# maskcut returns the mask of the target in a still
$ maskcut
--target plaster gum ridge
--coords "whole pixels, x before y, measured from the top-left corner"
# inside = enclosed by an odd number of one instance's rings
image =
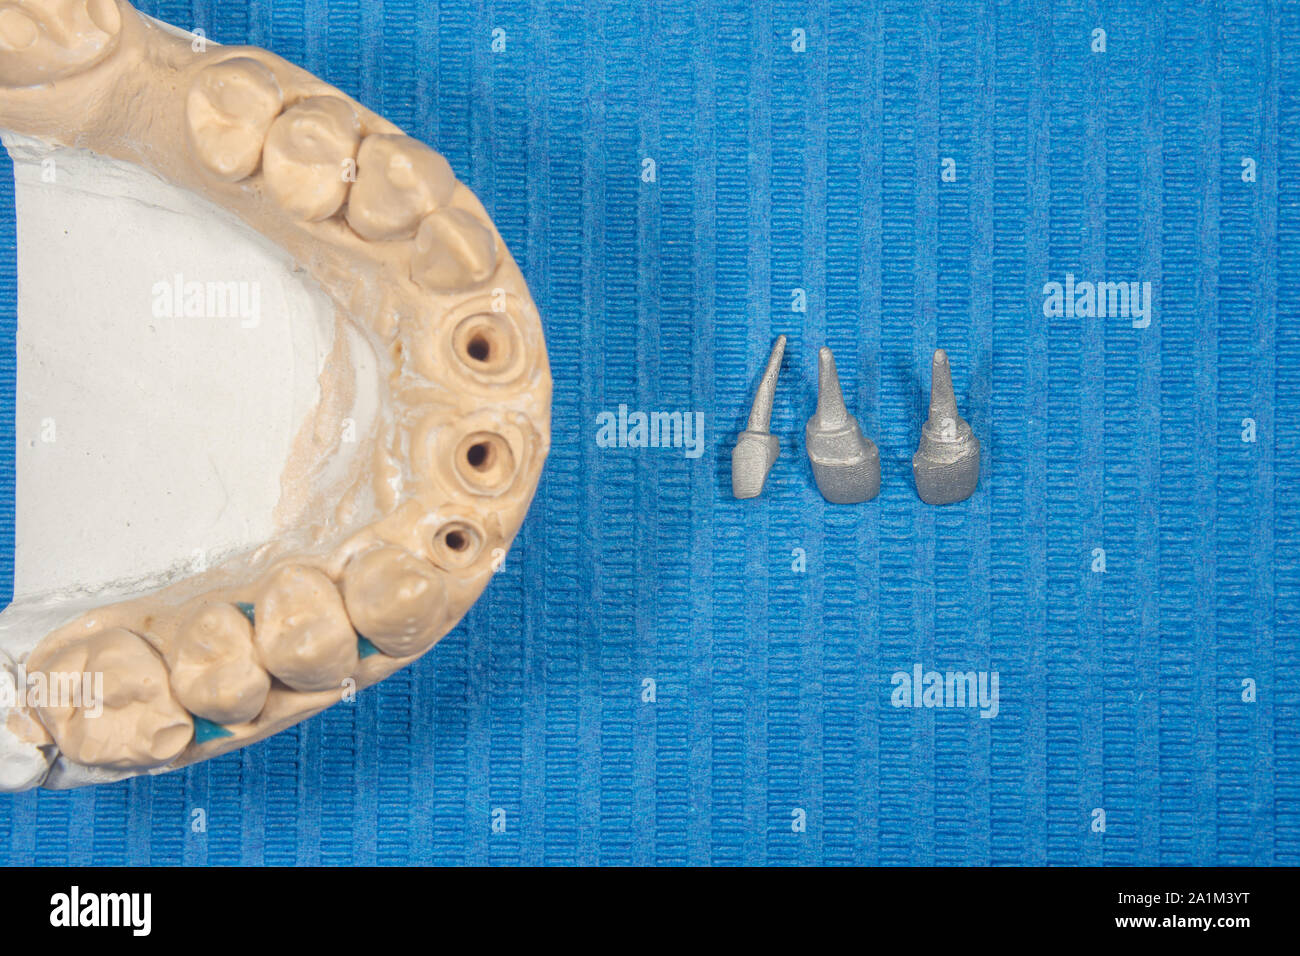
[[[520,272],[482,206],[440,155],[332,87],[264,49],[193,44],[118,0],[17,0],[0,8],[0,127],[141,166],[227,209],[290,253],[374,346],[386,390],[368,453],[342,486],[321,489],[310,463],[337,449],[337,415],[322,407],[281,480],[300,525],[250,553],[151,593],[95,609],[45,635],[23,662],[0,657],[5,674],[103,673],[102,702],[48,700],[27,708],[20,692],[0,731],[27,749],[0,759],[0,790],[69,786],[179,768],[267,737],[390,675],[428,650],[463,616],[491,578],[495,553],[510,546],[531,501],[549,445],[551,382],[541,324]]]

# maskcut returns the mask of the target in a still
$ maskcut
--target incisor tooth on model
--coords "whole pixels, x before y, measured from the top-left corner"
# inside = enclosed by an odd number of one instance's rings
[[[492,232],[471,213],[461,209],[449,208],[434,211],[421,222],[415,239],[411,267],[412,278],[418,285],[435,292],[450,292],[478,285],[490,277],[496,269],[496,243]]]
[[[335,214],[347,199],[349,163],[355,158],[360,140],[360,124],[354,108],[340,97],[316,96],[304,100],[289,108],[272,123],[264,145],[262,163],[267,186],[274,199],[287,211],[305,221],[319,221]]]
[[[181,753],[193,736],[193,721],[173,695],[162,659],[146,641],[126,628],[112,627],[71,640],[43,653],[40,647],[28,659],[28,674],[45,673],[48,699],[36,708],[41,721],[50,732],[62,753],[69,759],[82,764],[118,769],[145,768],[165,764]],[[102,678],[102,696],[96,697],[95,682]],[[68,693],[75,683],[76,694]]]
[[[364,139],[357,155],[357,174],[349,198],[346,217],[351,228],[361,237],[370,240],[386,240],[410,238],[424,217],[450,200],[456,181],[449,164],[443,156],[417,140],[398,134],[373,134]]]
[[[440,576],[429,563],[400,548],[385,545],[352,558],[344,574],[343,591],[347,610],[357,631],[382,651],[395,658],[421,653],[433,644],[441,632],[446,604],[445,587]]]
[[[236,181],[254,174],[261,161],[263,145],[272,124],[282,109],[283,97],[275,76],[267,67],[252,58],[236,57],[206,67],[198,74],[187,96],[186,107],[188,129],[195,154],[204,167],[214,176],[225,181]]]
[[[253,629],[247,617],[237,607],[226,603],[206,602],[194,610],[182,623],[166,654],[173,689],[178,699],[191,713],[220,724],[237,724],[253,720],[264,706],[270,687],[270,677],[257,661],[253,641]]]
[[[353,674],[359,659],[356,636],[337,589],[327,576],[318,570],[303,565],[287,565],[274,572],[265,585],[255,605],[255,644],[264,666],[273,675],[295,690],[310,692],[340,688],[343,680]]]

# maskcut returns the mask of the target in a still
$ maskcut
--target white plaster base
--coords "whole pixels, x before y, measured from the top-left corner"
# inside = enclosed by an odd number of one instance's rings
[[[7,133],[1,138],[14,160],[18,251],[18,375],[15,412],[16,496],[14,603],[0,614],[0,672],[11,670],[48,631],[118,594],[160,587],[274,536],[282,472],[295,437],[320,399],[320,375],[334,342],[335,314],[332,304],[282,250],[225,212],[135,166]],[[208,313],[207,283],[241,283],[238,296],[227,296],[224,314],[184,315],[166,314],[164,288],[204,283],[203,312]],[[374,357],[362,337],[348,331],[357,372],[357,428],[363,432],[377,405]],[[6,711],[0,706],[0,788],[44,764],[3,728]]]

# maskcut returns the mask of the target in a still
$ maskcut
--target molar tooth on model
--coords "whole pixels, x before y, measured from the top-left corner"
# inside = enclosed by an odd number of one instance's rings
[[[281,207],[304,221],[319,221],[334,215],[347,199],[349,183],[346,175],[349,161],[355,158],[360,140],[360,124],[354,108],[341,98],[332,96],[313,96],[291,106],[272,123],[263,148],[262,165],[268,190]]]
[[[17,0],[0,7],[0,86],[34,86],[51,82],[89,69],[115,49],[121,28],[121,15],[115,0]]]
[[[357,155],[357,176],[349,197],[346,218],[354,232],[367,240],[388,240],[410,238],[424,217],[450,200],[457,181],[444,156],[409,136],[393,134],[374,134],[364,140]]]
[[[341,688],[342,681],[353,673],[359,660],[356,635],[335,584],[319,570],[301,565],[286,565],[272,573],[256,602],[254,638],[261,660],[269,672],[294,690],[310,692]]]
[[[212,175],[224,181],[237,181],[254,174],[261,161],[263,145],[272,124],[282,109],[283,97],[275,76],[266,66],[249,57],[236,57],[205,67],[196,77],[187,97],[187,121],[189,133],[197,158]]]
[[[428,649],[442,633],[446,603],[445,588],[441,577],[429,563],[400,548],[384,545],[353,558],[344,574],[343,592],[347,610],[357,631],[387,655],[397,657],[411,656]]]
[[[449,292],[481,284],[494,273],[497,261],[495,236],[472,213],[461,209],[449,208],[434,211],[421,222],[415,238],[411,267],[412,279],[422,287],[435,292]]]
[[[228,603],[205,602],[194,610],[182,623],[166,654],[173,689],[178,699],[191,713],[219,724],[236,724],[251,721],[261,712],[270,689],[270,677],[257,661],[253,641],[253,628],[245,614],[236,607]]]
[[[79,764],[123,770],[148,768],[169,763],[185,749],[193,735],[193,721],[174,696],[162,658],[142,637],[122,627],[112,627],[62,642],[47,650],[38,647],[28,661],[28,674],[46,674],[48,698],[36,708],[41,722],[49,730],[63,755]]]

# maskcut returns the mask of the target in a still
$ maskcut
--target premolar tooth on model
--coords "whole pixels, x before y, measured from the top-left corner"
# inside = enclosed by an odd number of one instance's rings
[[[261,163],[263,145],[272,124],[281,111],[284,99],[274,73],[261,63],[249,57],[235,57],[206,67],[196,77],[187,97],[186,110],[189,133],[197,158],[214,177],[226,181],[237,181],[252,175]]]
[[[116,48],[122,24],[116,0],[18,0],[0,6],[0,86],[35,86],[55,81],[85,71],[103,59]]]
[[[441,634],[445,616],[446,600],[445,587],[440,576],[429,563],[400,548],[385,545],[352,558],[344,574],[343,591],[346,607],[356,631],[386,654],[395,657],[403,657],[421,653],[429,648]]]
[[[286,565],[272,574],[256,603],[255,644],[264,666],[273,675],[295,690],[310,692],[341,688],[343,680],[353,673],[359,660],[356,636],[340,595],[332,581],[320,571],[303,565]]]
[[[807,451],[816,483],[824,498],[831,503],[848,504],[872,500],[880,491],[880,461],[877,446],[863,435],[857,421],[846,408],[833,356],[829,348],[824,347],[819,350],[819,385],[817,410],[807,423],[805,434]]]
[[[125,770],[162,766],[181,754],[193,736],[193,723],[189,714],[174,697],[162,658],[142,637],[122,627],[112,627],[61,642],[48,650],[38,647],[27,661],[28,672],[45,674],[50,698],[37,709],[41,722],[49,730],[63,755],[79,764]],[[70,681],[79,683],[76,694],[67,694]],[[102,679],[99,691],[94,685]]]
[[[303,100],[286,110],[272,123],[263,148],[262,166],[267,186],[274,199],[287,211],[305,221],[319,221],[336,214],[347,198],[349,164],[356,156],[360,138],[360,122],[353,107],[341,98],[332,96],[315,96]]]
[[[785,335],[779,335],[775,343],[757,389],[745,430],[740,433],[732,452],[732,485],[734,497],[738,499],[754,498],[761,493],[768,475],[779,454],[779,439],[770,432],[770,420],[774,404],[775,390],[787,340]]]
[[[928,419],[923,425],[919,446],[913,458],[914,478],[918,494],[927,504],[940,505],[959,502],[971,496],[978,483],[980,460],[980,444],[969,425],[958,412],[949,359],[945,351],[939,348],[933,354],[931,393]]]
[[[478,285],[490,277],[496,269],[496,242],[493,233],[469,211],[453,208],[432,211],[421,223],[415,237],[411,268],[412,279],[422,287],[435,292],[450,292]]]
[[[363,238],[376,241],[411,238],[423,218],[449,201],[456,182],[449,164],[443,156],[417,140],[401,134],[374,134],[365,138],[357,155],[356,181],[352,186],[345,218],[353,230]]]
[[[41,37],[42,27],[17,5],[0,9],[0,55],[5,57],[4,62],[7,67],[13,60],[13,55],[33,48]]]
[[[253,641],[253,629],[246,615],[233,604],[205,602],[185,618],[166,653],[173,689],[178,699],[191,713],[219,724],[237,724],[253,720],[263,709],[270,687],[270,677],[257,661]]]

